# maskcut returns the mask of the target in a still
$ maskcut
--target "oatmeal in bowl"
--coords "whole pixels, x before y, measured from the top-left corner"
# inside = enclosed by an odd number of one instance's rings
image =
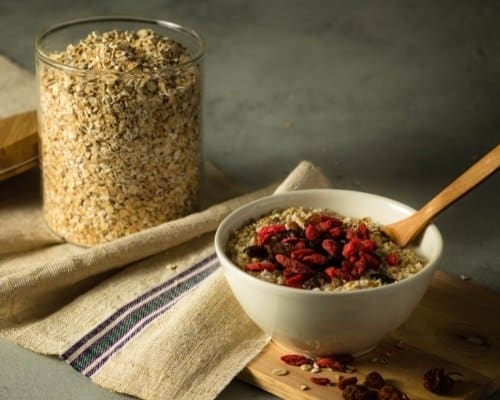
[[[342,353],[359,354],[368,351],[407,319],[425,292],[442,251],[442,239],[437,227],[429,225],[411,247],[400,248],[381,233],[379,226],[402,219],[415,211],[402,203],[377,195],[354,191],[330,189],[314,189],[273,195],[248,204],[233,212],[220,224],[215,237],[215,248],[228,283],[235,297],[249,317],[279,345],[287,350],[315,356]]]
[[[249,222],[232,233],[227,244],[227,252],[232,262],[250,274],[260,279],[286,286],[327,292],[352,290],[380,286],[401,280],[421,270],[426,263],[426,259],[411,248],[401,248],[389,239],[369,217],[361,218],[346,217],[339,215],[328,209],[316,209],[299,206],[273,210],[264,216]]]

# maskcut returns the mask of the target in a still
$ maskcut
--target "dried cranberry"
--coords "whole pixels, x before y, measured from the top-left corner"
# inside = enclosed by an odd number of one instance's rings
[[[378,392],[371,390],[364,386],[360,385],[348,385],[342,392],[343,399],[348,400],[378,400]]]
[[[384,379],[383,378],[378,372],[374,371],[371,371],[365,378],[365,380],[364,385],[369,388],[375,389],[379,389],[383,387],[385,383]]]
[[[448,394],[454,386],[454,381],[449,374],[447,374],[443,368],[433,368],[427,371],[426,371],[423,378],[424,382],[424,387],[428,390],[439,395]]]
[[[407,395],[402,392],[392,385],[385,385],[378,391],[379,400],[408,400],[408,399]]]
[[[353,376],[351,377],[346,378],[344,377],[340,377],[338,383],[338,388],[342,390],[346,388],[347,386],[356,384],[358,380],[357,377]]]

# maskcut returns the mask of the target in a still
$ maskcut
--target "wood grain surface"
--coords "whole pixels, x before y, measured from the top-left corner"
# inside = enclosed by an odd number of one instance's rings
[[[26,171],[38,165],[38,149],[37,118],[36,111],[30,111],[19,114],[0,120],[0,181],[11,177]]]
[[[375,370],[406,393],[413,400],[464,399],[469,400],[484,399],[500,387],[500,296],[468,281],[455,278],[442,272],[437,271],[424,298],[406,323],[382,342],[375,350],[356,359],[354,363],[356,370],[353,374],[324,371],[313,375],[298,368],[284,365],[280,360],[280,356],[285,354],[277,345],[271,342],[257,358],[250,362],[239,378],[284,399],[321,400],[325,399],[338,400],[342,399],[341,391],[335,386],[317,386],[309,380],[313,376],[324,376],[335,380],[339,374],[345,376],[357,376],[359,381],[363,383],[365,375]],[[423,387],[422,378],[425,370],[436,367],[444,368],[449,371],[462,373],[462,377],[457,380],[452,393],[447,396],[438,396],[429,392]],[[283,376],[272,375],[272,370],[277,368],[286,368],[290,374]],[[309,389],[300,390],[301,383],[307,385]]]

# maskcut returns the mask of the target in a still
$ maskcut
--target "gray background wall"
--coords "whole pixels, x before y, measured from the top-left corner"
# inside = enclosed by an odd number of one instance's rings
[[[33,38],[40,29],[72,18],[101,15],[130,15],[168,19],[190,26],[203,34],[208,44],[206,57],[205,134],[205,157],[249,186],[255,187],[282,178],[303,158],[321,165],[336,187],[357,189],[389,196],[418,207],[457,176],[475,160],[500,141],[500,1],[382,1],[378,2],[314,1],[182,1],[148,0],[136,1],[0,0],[0,52],[33,71]],[[475,282],[500,292],[500,179],[496,175],[436,219],[447,244],[440,268],[456,275],[465,274]],[[56,361],[26,352],[0,341],[0,399],[119,398],[96,388]],[[225,393],[226,398],[260,398],[261,393],[240,384],[233,384]]]

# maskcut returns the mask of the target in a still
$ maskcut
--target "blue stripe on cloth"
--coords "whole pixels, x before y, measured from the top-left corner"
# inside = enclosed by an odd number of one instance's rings
[[[69,362],[75,369],[81,372],[90,367],[89,371],[84,372],[89,377],[105,364],[108,359],[154,320],[171,308],[181,297],[200,283],[219,267],[218,263],[209,264],[217,257],[212,254],[179,274],[147,292],[122,307],[91,331],[80,339],[66,351],[61,356],[67,360],[73,355],[77,356]],[[103,336],[86,346],[86,344],[99,334]],[[177,282],[185,278],[181,283]],[[114,326],[110,327],[114,322]],[[98,360],[97,364],[93,365]]]

